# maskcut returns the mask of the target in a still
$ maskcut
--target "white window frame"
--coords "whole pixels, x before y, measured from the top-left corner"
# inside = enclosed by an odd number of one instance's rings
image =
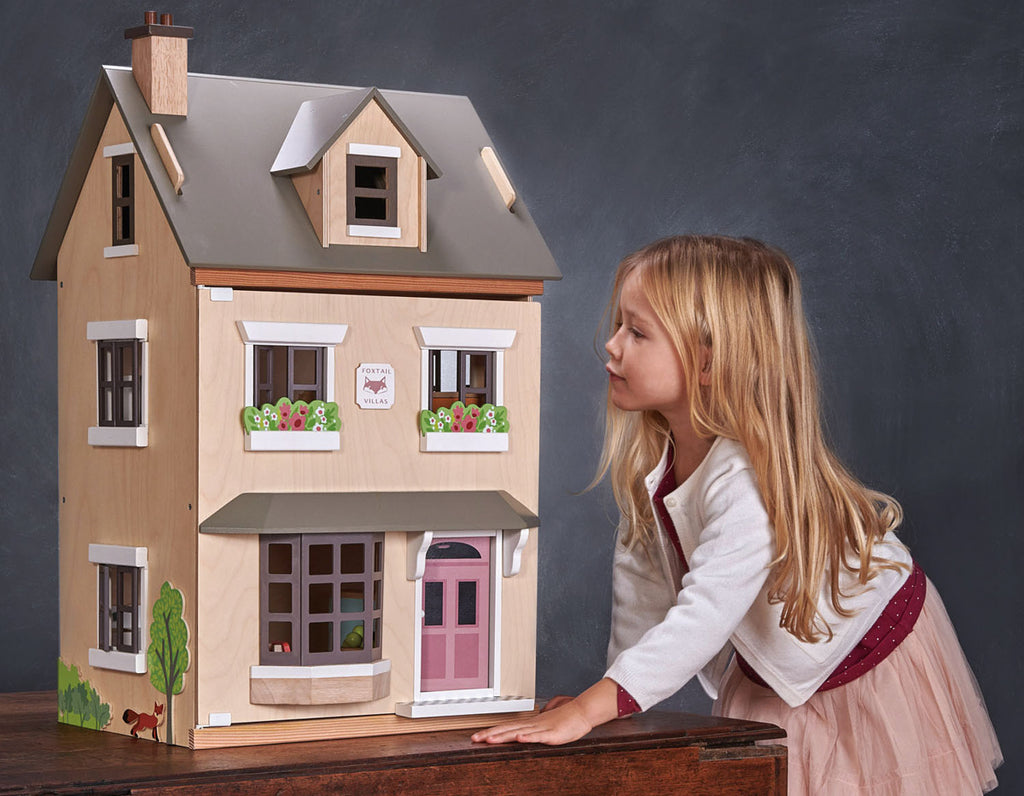
[[[147,670],[147,653],[149,642],[147,615],[148,597],[148,548],[114,545],[88,544],[88,561],[93,564],[134,567],[140,569],[138,597],[139,631],[139,651],[135,653],[89,648],[88,653],[89,666],[143,675]],[[95,577],[97,591],[93,607],[94,617],[100,603],[99,587],[99,578]]]
[[[137,243],[103,247],[103,256],[108,259],[121,257],[136,256],[139,254],[139,247]],[[136,150],[132,142],[105,146],[103,152],[103,156],[108,159],[124,155],[135,154]]]
[[[254,406],[255,394],[253,384],[255,369],[255,345],[311,346],[324,347],[324,401],[335,402],[336,362],[335,349],[343,342],[348,330],[348,324],[327,324],[292,322],[238,321],[236,324],[245,347],[244,406]],[[340,431],[253,431],[245,434],[245,451],[331,451],[340,449]]]
[[[421,350],[421,410],[431,408],[430,351],[439,349],[485,351],[493,352],[494,385],[493,396],[495,405],[504,405],[504,355],[506,350],[512,346],[516,336],[516,329],[494,329],[416,326],[414,330]],[[421,436],[420,450],[426,452],[499,452],[508,450],[510,436],[506,431],[493,434],[473,433],[429,432]]]
[[[148,321],[144,319],[125,320],[92,322],[87,323],[87,339],[93,342],[113,340],[137,340],[141,342],[141,378],[137,387],[138,393],[137,402],[141,396],[142,416],[139,426],[99,426],[99,415],[98,384],[94,392],[97,396],[96,417],[96,425],[88,428],[88,444],[94,446],[123,447],[148,447],[149,403]],[[99,376],[99,347],[96,346],[96,363],[93,370],[95,379]]]

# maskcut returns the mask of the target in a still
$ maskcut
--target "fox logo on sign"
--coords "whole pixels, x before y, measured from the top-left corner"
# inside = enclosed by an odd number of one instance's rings
[[[362,409],[388,409],[393,405],[395,384],[394,379],[394,370],[390,364],[382,363],[363,363],[358,368],[356,374],[356,402]]]

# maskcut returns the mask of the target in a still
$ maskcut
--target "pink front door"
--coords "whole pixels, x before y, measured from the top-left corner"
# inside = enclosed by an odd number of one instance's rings
[[[435,539],[427,551],[423,581],[423,608],[421,656],[421,692],[484,688],[489,686],[489,641],[490,537],[460,537]]]

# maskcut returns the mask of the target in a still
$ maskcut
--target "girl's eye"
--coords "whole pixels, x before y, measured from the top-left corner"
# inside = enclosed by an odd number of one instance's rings
[[[634,327],[630,327],[628,331],[635,338],[639,339],[644,337],[643,333],[639,330]]]

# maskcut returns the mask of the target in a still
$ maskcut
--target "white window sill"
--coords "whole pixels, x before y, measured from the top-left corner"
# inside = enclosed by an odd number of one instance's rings
[[[107,651],[91,648],[88,652],[88,662],[91,667],[108,669],[131,673],[142,674],[147,671],[146,654],[142,652],[138,653],[129,653],[117,651]]]
[[[421,436],[420,443],[420,450],[426,452],[503,452],[509,449],[509,432],[488,433],[478,432],[429,432]]]
[[[123,245],[105,247],[103,253],[105,258],[115,258],[131,256],[137,256],[139,252],[138,244],[127,244]]]
[[[322,705],[364,703],[386,698],[390,692],[391,660],[385,659],[370,663],[311,666],[250,666],[250,703],[255,704],[284,705]]]
[[[250,666],[250,679],[308,679],[362,677],[378,675],[391,670],[391,659],[382,659],[374,662],[307,666],[291,666],[257,665]]]
[[[245,434],[245,451],[334,451],[340,449],[340,431],[284,431],[276,430],[274,431],[253,431]]]
[[[402,232],[400,227],[396,227],[365,225],[347,225],[347,235],[350,237],[365,237],[395,239],[401,238]]]
[[[490,698],[477,698],[430,700],[425,700],[397,704],[395,711],[397,715],[408,718],[419,718],[470,715],[481,715],[533,711],[535,704],[534,699],[525,697],[492,697]]]
[[[106,426],[97,426],[88,428],[88,444],[94,446],[131,447],[148,447],[148,426],[128,427]]]

